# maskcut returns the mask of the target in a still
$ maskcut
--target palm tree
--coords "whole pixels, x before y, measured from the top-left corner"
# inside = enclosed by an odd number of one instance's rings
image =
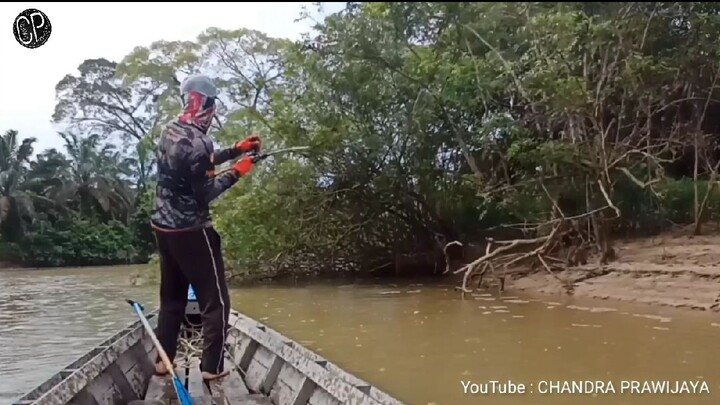
[[[123,177],[128,178],[131,174],[128,163],[114,147],[110,145],[101,146],[100,142],[101,138],[97,134],[81,138],[72,133],[59,133],[65,142],[65,148],[68,155],[70,164],[65,175],[66,180],[58,194],[61,201],[75,200],[79,205],[78,209],[83,216],[91,216],[98,213],[109,218],[127,220],[133,202],[132,191]]]
[[[34,216],[33,197],[20,189],[27,170],[27,164],[33,152],[33,145],[37,139],[32,137],[23,139],[18,145],[18,130],[8,130],[0,138],[0,236],[9,241],[16,241],[23,235],[24,223],[32,221]]]
[[[69,168],[71,164],[67,157],[53,148],[38,154],[35,160],[31,162],[22,187],[28,194],[34,197],[34,206],[38,214],[39,219],[49,220],[52,222],[63,214],[67,214],[69,208],[66,201],[60,201],[56,198],[60,190],[62,190],[65,184],[71,183],[72,179],[69,172]]]
[[[49,196],[62,206],[76,210],[83,217],[101,216],[105,219],[120,219],[126,222],[132,207],[133,193],[125,178],[130,177],[131,171],[129,164],[113,146],[100,144],[101,139],[97,134],[82,138],[73,133],[59,133],[65,142],[65,150],[67,157],[55,150],[51,149],[39,155],[37,161],[33,163],[28,178],[27,187],[37,193]]]
[[[135,155],[130,157],[124,158],[130,173],[133,173],[132,180],[138,192],[144,192],[153,178],[155,166],[153,150],[154,146],[154,138],[148,135],[138,142],[135,148]]]

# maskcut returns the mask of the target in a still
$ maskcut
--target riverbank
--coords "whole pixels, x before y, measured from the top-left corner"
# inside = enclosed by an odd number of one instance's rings
[[[7,270],[22,269],[26,269],[20,264],[15,263],[8,261],[4,261],[0,260],[0,270]]]
[[[596,257],[587,265],[574,267],[562,272],[555,273],[556,277],[546,272],[538,272],[507,281],[505,288],[549,295],[567,295],[567,291],[557,278],[567,281],[573,285],[571,294],[575,296],[699,310],[720,312],[720,232],[714,232],[710,235],[693,236],[687,228],[676,232],[663,234],[656,237],[631,240],[619,240],[614,243],[618,258],[607,265],[598,266]]]
[[[591,257],[587,265],[574,267],[552,275],[540,270],[532,273],[518,272],[522,276],[507,277],[504,289],[548,296],[564,296],[568,294],[567,288],[558,279],[563,280],[572,287],[571,292],[572,296],[696,310],[720,312],[720,229],[706,229],[707,235],[693,236],[691,228],[684,228],[678,231],[666,233],[653,237],[614,241],[617,260],[605,266],[597,266],[597,257]],[[363,281],[389,284],[395,281],[393,277],[374,277],[369,275],[347,274],[339,272],[335,274],[300,274],[270,279],[261,276],[251,277],[228,276],[230,285],[236,287],[246,287],[269,285],[295,285],[318,281],[358,283]],[[157,263],[151,263],[146,267],[140,268],[130,276],[130,285],[140,285],[157,282],[159,278]],[[428,285],[439,283],[462,283],[457,277],[441,279],[430,277],[421,279]],[[492,277],[486,277],[486,281],[491,281]],[[420,277],[412,277],[416,282]]]

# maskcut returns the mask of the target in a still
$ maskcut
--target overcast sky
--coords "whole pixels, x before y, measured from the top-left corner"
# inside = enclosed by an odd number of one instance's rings
[[[37,137],[36,153],[50,147],[61,147],[62,143],[51,122],[55,104],[55,84],[68,73],[76,74],[78,65],[87,59],[101,57],[118,62],[136,46],[147,46],[158,40],[193,40],[208,27],[228,29],[246,28],[259,30],[271,36],[298,39],[303,32],[309,32],[311,23],[293,21],[299,17],[303,4],[314,10],[312,3],[175,3],[171,4],[151,3],[37,3],[18,2],[14,3],[0,3],[0,134],[9,129],[17,129],[22,137]],[[51,22],[52,32],[46,44],[36,49],[23,48],[14,38],[11,28],[17,15],[27,8],[35,8],[45,13]],[[325,13],[339,11],[345,3],[329,3],[323,6]]]

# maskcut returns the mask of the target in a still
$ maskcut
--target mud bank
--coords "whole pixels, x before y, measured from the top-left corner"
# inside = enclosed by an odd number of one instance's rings
[[[555,273],[559,278],[572,284],[571,294],[575,296],[602,299],[720,312],[720,234],[704,236],[694,236],[681,232],[639,240],[616,241],[615,246],[618,256],[617,260],[605,266],[590,264]],[[506,281],[506,288],[552,295],[568,295],[567,289],[552,274],[538,272],[516,279]]]

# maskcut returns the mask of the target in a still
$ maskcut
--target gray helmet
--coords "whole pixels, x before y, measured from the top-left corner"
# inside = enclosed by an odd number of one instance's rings
[[[215,116],[215,102],[217,95],[217,90],[209,77],[203,75],[188,77],[181,86],[181,97],[183,105],[183,113],[180,119],[181,122],[194,125],[205,133],[208,131]]]
[[[217,98],[217,89],[210,78],[204,75],[197,75],[195,76],[191,76],[185,79],[181,86],[181,96],[185,97],[184,96],[191,92],[197,92],[207,97],[213,98]]]

